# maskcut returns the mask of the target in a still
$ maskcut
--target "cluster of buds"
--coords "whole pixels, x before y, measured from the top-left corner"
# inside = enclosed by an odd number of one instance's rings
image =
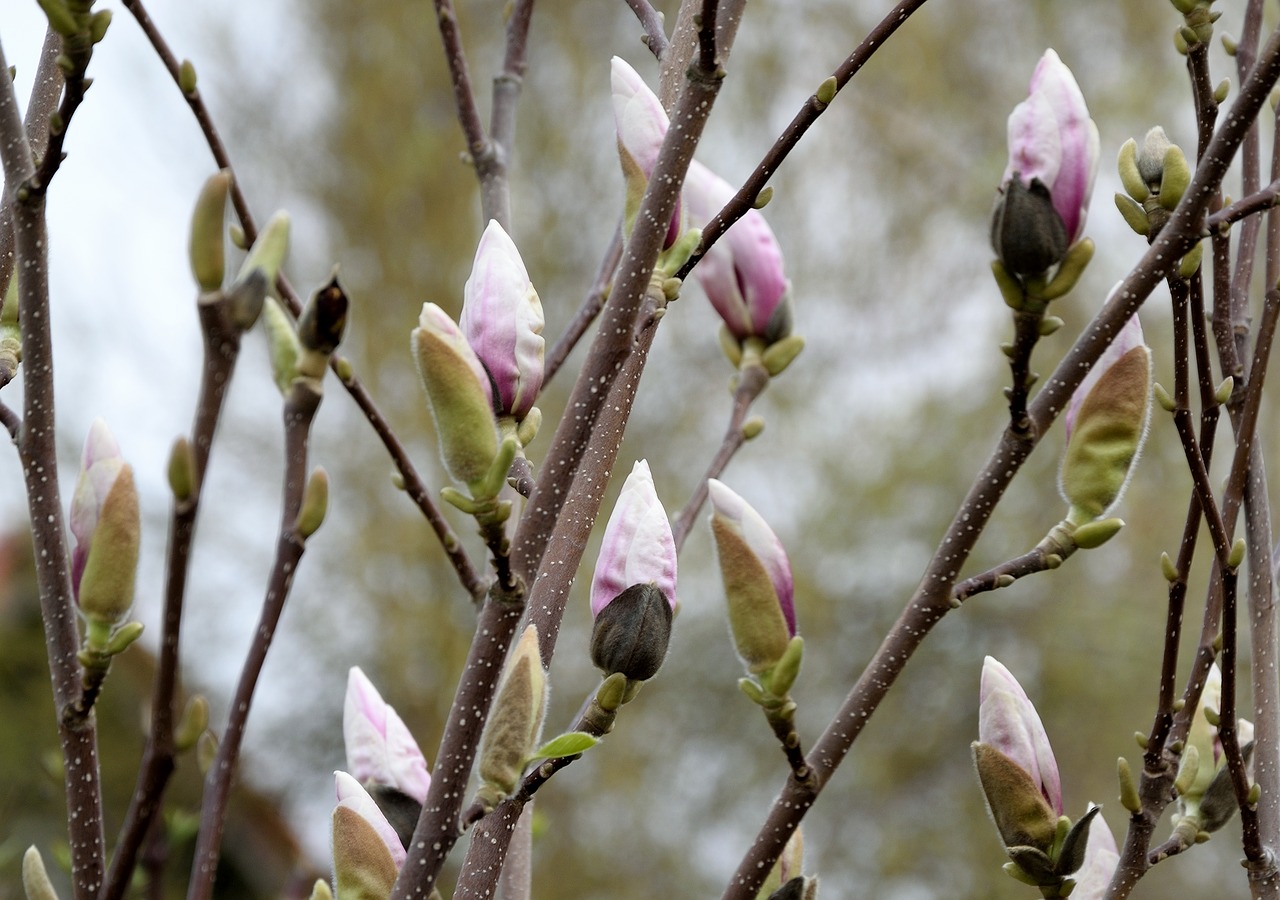
[[[1175,833],[1181,833],[1187,845],[1221,828],[1231,819],[1238,805],[1230,773],[1227,768],[1219,731],[1222,678],[1220,669],[1215,663],[1209,671],[1196,709],[1191,721],[1177,777],[1175,781],[1179,811],[1174,823]],[[1253,724],[1241,718],[1236,724],[1237,741],[1247,764],[1252,754]]]
[[[1059,479],[1061,494],[1070,506],[1065,523],[1074,546],[1085,549],[1098,546],[1110,538],[1124,525],[1118,518],[1104,518],[1120,499],[1129,480],[1146,435],[1152,397],[1151,352],[1144,342],[1141,326],[1136,315],[1129,320],[1074,393],[1064,413],[1066,446]]]
[[[133,603],[141,533],[139,500],[131,466],[124,461],[117,443],[104,421],[98,419],[92,424],[85,443],[70,512],[70,529],[76,542],[71,555],[72,593],[86,625],[86,652],[96,658],[107,658],[121,651],[141,633],[140,623],[124,623]]]
[[[453,489],[445,489],[446,499],[468,512],[502,521],[510,507],[496,501],[515,455],[534,439],[541,416],[534,404],[543,381],[544,321],[542,306],[515,244],[496,221],[490,221],[479,243],[471,274],[464,289],[464,307],[457,324],[437,304],[424,304],[417,327],[412,334],[412,351],[437,429],[443,462],[452,479],[468,487],[470,498]]]
[[[1174,32],[1174,45],[1178,52],[1184,55],[1188,54],[1192,47],[1208,44],[1212,38],[1213,26],[1221,16],[1221,11],[1212,9],[1213,0],[1171,0],[1172,4],[1184,17],[1184,23]]]
[[[982,670],[979,707],[979,740],[971,746],[986,804],[1010,860],[1004,868],[1013,878],[1039,887],[1044,897],[1102,898],[1118,859],[1114,839],[1095,805],[1073,824],[1063,813],[1062,791],[1057,763],[1041,720],[1022,687],[1003,665],[987,656]]]
[[[406,850],[431,783],[424,756],[397,712],[384,701],[374,686],[359,668],[351,668],[344,705],[343,728],[348,770],[335,772],[337,800],[332,826],[335,885],[338,896],[388,896],[407,855]]]
[[[676,547],[667,514],[656,493],[648,462],[637,460],[622,489],[606,527],[591,586],[590,605],[594,622],[591,640],[591,660],[608,677],[619,673],[629,682],[643,682],[653,677],[665,659],[676,605],[677,563]]]
[[[1119,176],[1126,193],[1115,193],[1115,201],[1118,209],[1132,230],[1151,241],[1164,226],[1182,198],[1190,182],[1192,173],[1185,155],[1180,147],[1170,142],[1163,128],[1156,126],[1148,131],[1140,148],[1132,137],[1121,148],[1118,159]],[[1198,244],[1179,261],[1178,274],[1183,278],[1190,278],[1199,267],[1202,256],[1202,245]]]
[[[780,373],[803,348],[803,339],[791,333],[793,316],[789,282],[785,276],[781,248],[761,212],[752,208],[701,257],[695,270],[706,295],[723,321],[722,345],[734,365],[761,364],[772,376]],[[612,96],[619,151],[626,188],[624,233],[630,234],[670,122],[658,99],[632,67],[615,57],[612,64]],[[654,276],[670,300],[679,289],[679,283],[671,284],[669,275],[681,267],[699,243],[701,231],[735,194],[730,185],[696,160],[690,163],[682,193],[677,201]],[[686,214],[691,228],[683,227]]]
[[[1044,302],[1069,292],[1092,256],[1093,242],[1081,239],[1099,160],[1099,135],[1073,74],[1052,49],[1046,51],[1032,75],[1028,98],[1015,108],[1008,119],[1009,158],[993,213],[991,240],[998,259],[994,270],[1007,302],[1020,310],[1029,296]]]
[[[749,674],[739,683],[745,693],[767,711],[794,707],[787,694],[799,673],[803,654],[803,639],[798,635],[794,605],[794,586],[789,561],[781,543],[760,514],[730,488],[713,478],[707,483],[712,510],[710,521],[727,602],[729,622],[735,646]]]

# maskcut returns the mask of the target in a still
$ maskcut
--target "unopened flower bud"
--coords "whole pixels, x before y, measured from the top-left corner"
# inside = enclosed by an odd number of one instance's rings
[[[677,554],[667,514],[657,496],[647,461],[637,461],[622,488],[606,528],[593,576],[590,598],[594,622],[591,647],[592,661],[607,674],[622,673],[631,681],[644,681],[656,674],[665,656],[676,602]]]
[[[367,788],[377,785],[390,786],[411,797],[420,804],[425,802],[430,783],[430,777],[424,755],[406,726],[393,707],[385,702],[375,687],[359,667],[351,667],[349,674],[343,712],[343,733],[348,768],[351,775]]]
[[[659,152],[669,125],[669,120],[659,100],[636,71],[622,59],[613,57],[611,72],[611,88],[618,147],[626,188],[626,195],[623,233],[628,236],[632,232],[642,199],[656,164]],[[681,205],[678,200],[664,242],[663,249],[673,245],[680,233]]]
[[[1143,340],[1141,327],[1135,315],[1126,325],[1075,392],[1064,414],[1067,444],[1060,475],[1060,489],[1071,508],[1067,518],[1079,525],[1102,517],[1121,497],[1145,438],[1151,403],[1151,355]]]
[[[530,754],[536,745],[545,712],[547,687],[539,650],[536,626],[529,624],[508,661],[504,677],[486,726],[480,752],[478,771],[482,782],[481,795],[487,806],[513,793]]]
[[[418,328],[412,332],[412,347],[420,378],[427,393],[430,409],[435,422],[445,468],[455,480],[465,484],[477,483],[485,477],[498,452],[497,428],[492,409],[492,394],[488,377],[480,361],[456,324],[440,307],[428,302],[423,306]]]
[[[493,391],[493,406],[498,415],[511,415],[518,423],[530,412],[542,384],[544,372],[544,340],[541,334],[544,324],[542,305],[515,244],[499,224],[491,219],[479,243],[471,275],[464,288],[464,301],[459,326],[486,372]]]
[[[753,674],[763,674],[782,659],[796,630],[792,577],[789,562],[780,542],[761,516],[739,496],[721,482],[711,478],[708,485],[712,509],[711,524],[728,604],[730,625],[738,653]]]
[[[339,897],[388,897],[399,870],[407,856],[404,845],[374,800],[357,781],[345,772],[335,772],[338,803],[333,813],[332,836],[335,887]]]
[[[139,502],[131,468],[121,457],[118,446],[105,423],[100,419],[94,422],[85,444],[80,473],[71,506],[70,529],[77,540],[71,558],[73,589],[80,609],[89,624],[91,643],[105,644],[111,630],[123,622],[133,602],[141,529]]]
[[[1028,98],[1015,108],[1008,121],[1009,158],[993,218],[992,243],[997,255],[1011,272],[1021,275],[1037,275],[1056,264],[1082,233],[1098,164],[1099,136],[1074,77],[1052,49],[1046,51],[1032,76]]]
[[[740,343],[752,336],[761,337],[768,346],[791,334],[793,317],[789,283],[785,277],[782,253],[775,236],[761,213],[753,209],[732,225],[719,241],[709,248],[694,270],[705,293],[731,333]],[[695,160],[690,165],[684,188],[684,198],[692,226],[702,228],[734,197],[734,190],[727,182]]]

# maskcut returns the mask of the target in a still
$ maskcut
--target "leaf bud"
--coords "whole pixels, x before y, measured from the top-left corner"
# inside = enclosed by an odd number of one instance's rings
[[[104,38],[112,19],[112,12],[108,9],[102,9],[92,14],[88,20],[90,43],[95,44],[100,43]]]
[[[305,486],[302,502],[294,526],[295,530],[304,541],[315,533],[324,521],[327,510],[329,488],[327,472],[322,466],[316,466]]]
[[[190,442],[184,437],[180,436],[174,443],[169,457],[168,476],[170,488],[177,503],[184,503],[194,495],[197,476],[195,458]]]
[[[227,196],[231,181],[230,172],[222,170],[209,177],[205,182],[196,203],[191,223],[189,253],[192,271],[202,292],[212,292],[221,287],[225,276],[225,255],[223,231]]]
[[[25,851],[22,862],[22,879],[23,887],[27,900],[58,900],[57,894],[49,878],[40,853],[33,844]]]
[[[191,96],[196,92],[197,86],[197,74],[194,65],[190,59],[185,59],[180,63],[179,72],[179,86],[184,95]]]
[[[1117,770],[1120,794],[1119,799],[1122,806],[1131,813],[1138,813],[1141,809],[1141,802],[1135,780],[1129,763],[1125,757],[1118,757]]]

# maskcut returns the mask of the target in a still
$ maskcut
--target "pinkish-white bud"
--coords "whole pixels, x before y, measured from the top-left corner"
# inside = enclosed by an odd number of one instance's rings
[[[1070,896],[1075,900],[1101,900],[1106,894],[1119,860],[1118,850],[1113,834],[1101,814],[1097,814],[1090,823],[1084,862],[1079,870],[1073,875],[1076,885]]]
[[[407,856],[406,850],[389,821],[372,797],[358,781],[348,773],[335,771],[335,786],[338,803],[334,813],[334,838],[335,864],[339,881],[343,880],[343,870],[385,870],[385,851],[396,871],[402,866]],[[355,813],[354,818],[347,813]],[[394,870],[391,874],[394,881]]]
[[[92,424],[84,446],[80,471],[71,504],[69,527],[77,542],[70,557],[73,591],[82,612],[92,622],[109,629],[120,623],[132,605],[141,532],[139,502],[131,468],[122,458],[118,445],[104,421],[99,419]]]
[[[359,667],[351,667],[349,676],[343,714],[343,732],[349,773],[362,784],[391,786],[422,804],[426,800],[430,779],[425,758],[408,729],[394,709],[384,701],[372,683]]]
[[[1091,119],[1082,94],[1072,73],[1053,50],[1049,48],[1040,60],[1031,79],[1028,99],[1016,106],[1008,121],[1009,160],[1002,181],[1005,185],[1016,175],[1026,187],[1037,179],[1048,189],[1053,207],[1061,217],[1069,244],[1074,243],[1082,232],[1098,167],[1100,144],[1097,126]]]
[[[521,421],[533,405],[542,384],[544,368],[543,310],[520,254],[513,241],[496,221],[490,220],[479,243],[471,275],[464,288],[464,301],[459,326],[487,373],[493,387],[495,410]]]
[[[707,486],[712,507],[711,525],[727,601],[731,629],[738,653],[753,673],[765,672],[781,660],[797,630],[793,598],[794,588],[789,561],[780,541],[762,517],[742,498],[718,480],[710,479]]]
[[[979,742],[997,750],[1024,770],[1038,787],[1043,797],[1055,814],[1062,815],[1063,808],[1060,778],[1057,763],[1044,728],[1034,706],[1018,682],[1002,664],[988,656],[984,661],[980,686],[979,719]]]
[[[789,335],[792,325],[789,283],[785,277],[781,250],[771,229],[759,210],[751,209],[740,219],[707,251],[694,270],[704,291],[732,335],[740,342],[757,335],[769,344]],[[684,188],[684,199],[692,227],[703,228],[735,194],[729,183],[695,160],[690,165]]]
[[[628,588],[638,584],[652,584],[659,589],[673,610],[676,604],[677,554],[668,517],[657,495],[648,462],[641,460],[636,462],[621,491],[607,525],[593,576],[590,599],[593,617]]]

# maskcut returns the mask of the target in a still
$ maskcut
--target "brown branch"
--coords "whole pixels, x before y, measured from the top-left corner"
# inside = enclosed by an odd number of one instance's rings
[[[284,406],[285,442],[285,465],[281,522],[276,554],[260,616],[232,701],[227,725],[206,780],[201,807],[201,819],[187,896],[189,900],[210,900],[226,821],[226,810],[254,693],[305,547],[305,536],[298,532],[296,525],[308,474],[307,462],[310,427],[322,398],[319,383],[307,378],[295,378]]]
[[[647,0],[626,0],[628,7],[633,11],[644,30],[641,40],[650,50],[656,59],[661,61],[669,46],[669,42],[665,33],[662,18]]]
[[[755,364],[741,369],[735,390],[730,418],[721,445],[685,506],[673,520],[672,527],[674,541],[677,552],[681,549],[693,526],[695,518],[706,500],[708,491],[707,483],[709,479],[719,477],[746,439],[743,433],[743,425],[752,404],[768,386],[770,377],[762,365]]]
[[[228,298],[220,292],[199,298],[198,309],[204,346],[203,365],[190,444],[194,462],[194,480],[192,496],[175,500],[170,521],[160,648],[151,706],[151,724],[134,791],[116,845],[107,878],[100,893],[100,900],[120,900],[129,886],[139,855],[160,811],[163,796],[175,766],[175,702],[180,674],[180,638],[188,571],[203,482],[220,416],[238,357],[242,332],[232,319]]]
[[[89,900],[103,876],[105,851],[96,729],[92,715],[76,715],[81,691],[78,635],[66,541],[66,526],[58,487],[53,350],[49,318],[48,241],[44,193],[30,188],[37,172],[4,54],[0,46],[0,157],[6,188],[3,204],[11,209],[19,275],[20,326],[25,358],[22,424],[16,442],[26,488],[47,653],[63,757],[74,896],[77,900]]]
[[[344,357],[334,353],[329,364],[382,442],[403,480],[406,493],[419,508],[435,533],[465,590],[474,598],[483,594],[483,581],[468,558],[460,541],[431,497],[431,493],[409,458],[407,452]],[[257,240],[258,229],[224,144],[198,89],[183,95],[199,126],[217,166],[232,173],[230,196],[233,207],[244,231],[247,246]],[[133,15],[176,85],[180,85],[180,63],[140,0],[122,0],[125,7]],[[295,317],[301,312],[302,302],[282,273],[276,282],[282,299]]]

